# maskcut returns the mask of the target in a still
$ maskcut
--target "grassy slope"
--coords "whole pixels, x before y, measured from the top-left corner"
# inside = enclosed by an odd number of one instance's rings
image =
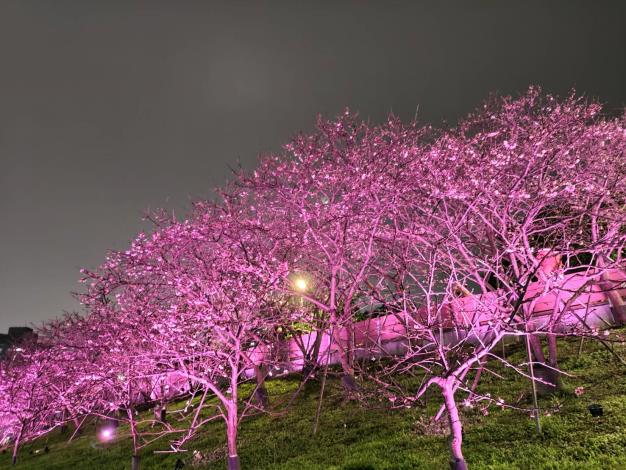
[[[543,434],[541,438],[534,434],[534,421],[518,411],[490,408],[488,417],[475,408],[462,410],[465,429],[464,451],[472,469],[626,469],[626,380],[624,368],[597,344],[585,343],[583,355],[577,359],[578,342],[564,341],[561,345],[561,368],[576,376],[564,379],[565,393],[541,401]],[[391,411],[378,402],[378,408],[363,409],[358,403],[342,403],[339,384],[332,379],[328,385],[318,436],[311,437],[312,422],[319,393],[318,384],[311,384],[286,416],[260,416],[250,418],[241,425],[240,453],[243,469],[448,469],[447,436],[419,423],[427,423],[426,410],[418,408]],[[92,426],[71,444],[66,444],[58,432],[22,449],[17,468],[46,470],[65,469],[130,469],[130,449],[128,440],[123,439],[104,448],[97,446],[93,431]],[[213,422],[189,447],[212,455],[206,465],[198,468],[224,469],[224,431],[221,422]],[[509,379],[501,380],[485,374],[482,389],[495,396],[516,400],[523,394],[520,406],[529,406],[529,382],[504,372]],[[147,449],[142,460],[143,469],[172,469],[177,456],[156,454]],[[270,382],[271,392],[274,396],[293,390],[298,383],[289,379]],[[605,417],[592,419],[586,408],[592,401],[604,405]],[[513,344],[509,352],[515,363],[523,360],[522,349]],[[0,455],[0,468],[10,468],[10,455]],[[29,454],[31,450],[40,449],[47,444],[51,447],[48,454]],[[577,398],[572,392],[578,386],[585,386],[585,394]],[[427,413],[432,416],[439,402],[431,400]],[[182,457],[189,469],[191,456],[188,452]],[[626,356],[626,347],[618,346],[619,355]]]

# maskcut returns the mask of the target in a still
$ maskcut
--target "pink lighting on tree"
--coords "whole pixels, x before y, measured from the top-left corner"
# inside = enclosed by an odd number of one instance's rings
[[[377,388],[390,407],[416,407],[436,389],[440,407],[433,419],[447,419],[453,468],[468,468],[463,452],[463,414],[457,405],[505,408],[508,404],[478,387],[482,373],[497,363],[527,379],[534,392],[552,391],[560,386],[557,340],[563,336],[593,337],[611,350],[599,327],[625,324],[626,190],[626,134],[623,119],[602,118],[599,106],[572,96],[559,100],[531,88],[523,97],[495,99],[451,129],[438,131],[392,118],[378,127],[361,122],[348,111],[333,121],[319,120],[315,133],[297,136],[281,154],[263,157],[254,173],[238,172],[231,184],[219,191],[220,202],[197,202],[185,221],[163,213],[151,214],[154,231],[140,234],[125,251],[111,251],[98,269],[82,271],[85,290],[79,296],[87,315],[69,314],[40,327],[38,341],[13,346],[0,362],[0,442],[12,442],[14,462],[21,445],[70,422],[78,430],[89,417],[123,423],[132,441],[132,469],[139,469],[141,449],[161,443],[164,452],[186,452],[207,423],[220,419],[225,428],[228,468],[239,470],[238,435],[246,416],[278,409],[266,392],[265,379],[302,370],[303,382],[317,374],[324,384],[331,363],[340,366],[345,399],[363,400],[366,390]],[[523,339],[527,357],[522,366],[493,351],[506,338]],[[97,434],[101,443],[116,440],[116,429],[106,424]],[[420,374],[420,387],[410,388],[398,375]],[[539,418],[537,401],[524,412]],[[252,383],[252,393],[241,394],[241,384]],[[174,400],[187,400],[187,407],[167,406]],[[315,423],[322,408],[323,385]]]

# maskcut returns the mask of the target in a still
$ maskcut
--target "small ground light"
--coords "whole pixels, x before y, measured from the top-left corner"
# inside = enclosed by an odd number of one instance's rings
[[[598,404],[592,404],[588,406],[589,413],[590,412],[593,417],[599,417],[603,416],[603,409],[602,405]]]
[[[101,441],[104,442],[108,442],[112,440],[114,436],[114,430],[111,428],[104,428],[100,431],[99,436]]]

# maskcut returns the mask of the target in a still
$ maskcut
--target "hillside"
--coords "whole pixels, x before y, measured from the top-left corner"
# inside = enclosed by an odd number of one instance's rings
[[[533,420],[521,411],[491,407],[485,412],[477,407],[461,410],[465,428],[464,451],[471,469],[609,469],[626,468],[626,383],[625,368],[597,343],[585,342],[579,357],[580,340],[560,341],[561,367],[572,376],[563,378],[565,391],[558,395],[541,400],[543,436],[536,436]],[[434,426],[429,420],[438,407],[438,398],[429,399],[428,408],[390,409],[388,401],[369,400],[367,406],[342,400],[339,382],[332,377],[327,384],[318,434],[312,438],[311,431],[319,394],[319,384],[311,381],[285,415],[251,417],[241,425],[239,450],[243,469],[347,469],[448,469],[447,430],[444,422]],[[98,443],[91,423],[73,443],[65,443],[69,434],[53,433],[22,449],[16,468],[27,470],[95,469],[118,470],[130,467],[130,446],[122,427],[117,441],[105,446]],[[221,422],[212,422],[189,447],[190,451],[182,456],[186,468],[225,469],[224,429]],[[482,390],[521,407],[530,407],[530,383],[502,369],[504,380],[489,374],[483,374]],[[173,469],[179,455],[153,454],[154,447],[144,451],[142,462],[143,469]],[[268,387],[275,403],[296,389],[298,383],[296,377],[272,381]],[[507,345],[507,355],[515,362],[524,362],[521,345]],[[206,456],[204,466],[192,467],[192,449],[198,449]],[[590,403],[600,403],[604,409],[604,417],[593,418],[587,409]],[[0,468],[10,468],[10,452],[0,455]],[[626,347],[622,344],[614,347],[621,357],[626,357]],[[582,386],[585,392],[578,396],[573,391]],[[46,445],[50,452],[42,452]]]

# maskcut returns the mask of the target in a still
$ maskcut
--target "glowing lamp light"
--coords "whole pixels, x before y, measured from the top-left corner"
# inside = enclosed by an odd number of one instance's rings
[[[114,437],[114,430],[111,428],[104,428],[100,431],[99,435],[101,443],[102,442],[107,442],[111,441]]]
[[[303,278],[298,278],[294,281],[294,285],[296,289],[302,292],[306,291],[307,287],[307,283],[305,279]]]

